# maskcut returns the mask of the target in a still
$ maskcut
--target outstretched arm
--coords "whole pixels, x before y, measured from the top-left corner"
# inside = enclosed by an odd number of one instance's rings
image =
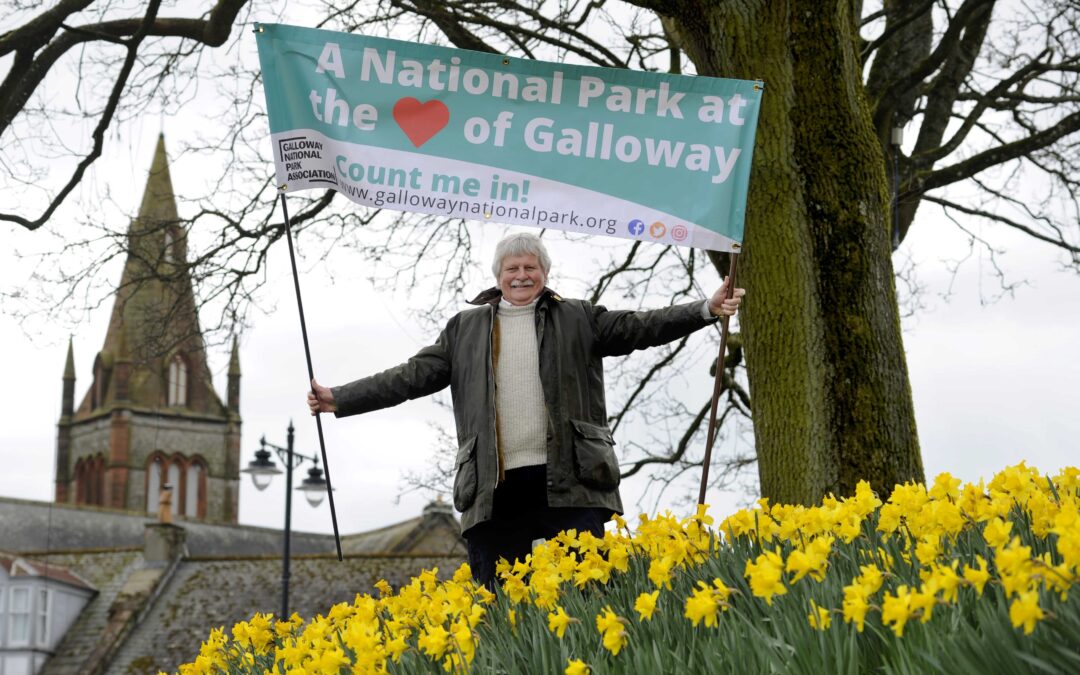
[[[328,412],[340,417],[363,413],[394,406],[409,400],[434,393],[449,385],[451,369],[445,330],[435,344],[424,348],[404,363],[376,374],[332,388],[325,387],[312,380],[312,388],[307,394],[307,404],[312,415]]]
[[[609,311],[602,307],[596,307],[594,316],[596,324],[599,355],[606,356],[625,355],[636,349],[643,349],[664,344],[683,337],[712,323],[716,316],[734,316],[746,291],[736,288],[731,298],[726,298],[728,286],[727,280],[708,300],[689,303],[647,311]]]

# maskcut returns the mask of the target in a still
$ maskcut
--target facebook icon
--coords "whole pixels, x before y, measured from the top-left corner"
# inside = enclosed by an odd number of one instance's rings
[[[628,229],[631,234],[636,236],[640,236],[644,231],[645,227],[645,223],[640,220],[636,219],[629,222]]]

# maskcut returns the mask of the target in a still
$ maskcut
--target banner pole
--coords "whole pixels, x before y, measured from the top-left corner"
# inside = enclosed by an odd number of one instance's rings
[[[295,256],[290,221],[288,214],[286,202],[286,196],[283,191],[280,195],[295,290],[308,372],[308,379],[307,388],[311,388],[311,382],[314,378],[312,362]],[[343,560],[332,485],[320,415],[315,415],[321,454],[327,487],[328,500],[331,512],[337,555],[339,562]]]
[[[726,345],[729,333],[730,316],[724,315],[721,319],[721,337],[715,371],[714,386],[708,427],[707,444],[703,464],[698,503],[704,506],[713,446],[715,441],[716,433],[716,423],[719,399],[723,389],[723,376]],[[726,293],[727,298],[733,297],[736,285],[737,266],[739,254],[733,251],[730,255],[730,263],[728,277],[728,287]]]

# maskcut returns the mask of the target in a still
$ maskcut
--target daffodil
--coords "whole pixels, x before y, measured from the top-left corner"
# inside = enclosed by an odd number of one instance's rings
[[[419,648],[425,653],[434,661],[439,660],[450,645],[450,633],[441,625],[428,625],[419,635],[417,643]]]
[[[671,589],[672,567],[672,560],[665,558],[661,559],[654,559],[650,563],[647,575],[650,581],[658,588]]]
[[[1009,614],[1012,625],[1017,628],[1023,627],[1025,635],[1031,634],[1037,622],[1044,618],[1044,614],[1038,603],[1038,591],[1027,591],[1018,595],[1010,605]]]
[[[578,659],[568,659],[568,665],[564,672],[565,675],[589,675],[591,671],[590,667],[584,662]]]
[[[573,620],[560,605],[555,611],[548,614],[548,627],[551,632],[557,635],[561,640],[565,635],[567,628]]]
[[[953,560],[950,565],[945,565],[934,568],[931,578],[931,584],[935,590],[940,591],[942,600],[946,602],[951,603],[956,601],[961,580],[956,571],[958,560]]]
[[[651,620],[656,610],[658,597],[660,591],[658,590],[651,593],[647,592],[641,593],[635,601],[634,608],[639,615],[639,621]]]
[[[882,621],[893,630],[897,637],[902,637],[906,623],[913,615],[912,599],[907,585],[900,585],[895,595],[886,593],[882,609]]]
[[[808,620],[811,626],[816,629],[822,631],[827,630],[831,624],[831,615],[829,609],[818,606],[815,601],[811,598],[811,611],[808,615]]]
[[[996,549],[1002,548],[1008,542],[1013,523],[1010,521],[1006,521],[999,517],[995,517],[985,525],[983,532],[983,537],[990,546]]]
[[[321,650],[313,659],[310,665],[311,669],[315,672],[326,673],[335,673],[340,671],[342,667],[349,665],[350,660],[340,648],[335,646]]]
[[[845,623],[855,623],[858,632],[863,633],[866,615],[869,609],[868,596],[865,586],[854,583],[844,588],[844,597],[842,605],[842,613]]]
[[[957,500],[960,496],[960,492],[959,488],[961,481],[953,477],[948,473],[941,473],[936,477],[933,485],[929,492],[930,498],[938,500]]]
[[[699,582],[700,588],[694,592],[686,601],[684,614],[696,628],[703,620],[706,627],[716,627],[718,623],[718,615],[720,608],[714,589],[707,586],[703,582]]]
[[[400,662],[401,655],[409,648],[405,634],[399,634],[385,643],[385,647],[388,654],[395,663]]]
[[[473,577],[471,568],[467,562],[461,564],[452,577],[453,581],[460,584],[470,583]]]
[[[745,575],[749,580],[752,593],[756,596],[764,599],[771,607],[774,596],[786,594],[787,590],[782,579],[784,564],[780,555],[774,551],[765,551],[752,562],[748,561],[745,568]]]
[[[978,567],[967,566],[963,572],[963,578],[975,588],[976,592],[980,595],[983,593],[983,589],[990,577],[987,567],[986,560],[981,556],[976,556]]]
[[[596,618],[596,626],[602,637],[603,646],[615,656],[626,646],[628,640],[622,619],[616,615],[610,607],[605,607]]]

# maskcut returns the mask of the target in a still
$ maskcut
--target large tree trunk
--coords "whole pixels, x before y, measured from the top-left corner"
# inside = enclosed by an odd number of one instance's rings
[[[679,39],[701,74],[766,81],[755,149],[740,279],[750,294],[740,315],[750,382],[762,494],[777,502],[812,503],[828,493],[851,494],[860,479],[868,479],[879,494],[887,494],[896,482],[924,479],[895,295],[889,231],[889,202],[882,150],[872,126],[857,50],[857,19],[851,2],[803,3],[776,1],[727,0],[672,18]]]

